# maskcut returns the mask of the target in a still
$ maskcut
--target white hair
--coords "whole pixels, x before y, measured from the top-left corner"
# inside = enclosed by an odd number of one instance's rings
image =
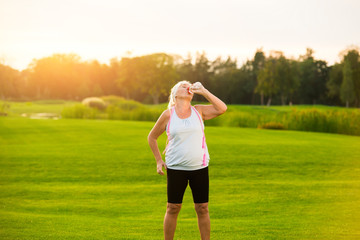
[[[176,99],[175,99],[178,88],[183,84],[187,84],[191,85],[192,84],[188,81],[186,80],[182,80],[184,81],[181,81],[176,84],[172,87],[171,92],[169,98],[169,99],[168,109],[171,109],[174,105],[175,107],[175,103]]]

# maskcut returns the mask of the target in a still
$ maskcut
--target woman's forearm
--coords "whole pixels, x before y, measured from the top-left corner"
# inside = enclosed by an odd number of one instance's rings
[[[227,108],[227,105],[222,101],[214,95],[211,93],[206,89],[205,88],[203,96],[213,105],[215,109],[222,113],[226,112]]]
[[[148,138],[148,142],[151,149],[157,162],[162,160],[162,159],[158,146],[156,139],[150,138]]]

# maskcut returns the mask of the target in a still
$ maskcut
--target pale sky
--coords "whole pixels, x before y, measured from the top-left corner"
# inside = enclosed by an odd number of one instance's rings
[[[20,70],[25,69],[31,61],[57,53],[76,53],[84,60],[98,59],[101,63],[109,63],[110,58],[126,56],[129,50],[135,56],[158,52],[177,54],[186,57],[188,53],[205,52],[211,61],[218,56],[226,57],[230,56],[237,59],[239,66],[248,59],[252,59],[257,48],[263,48],[266,55],[272,50],[281,50],[288,57],[296,58],[305,53],[308,46],[315,51],[314,56],[318,59],[326,60],[330,65],[339,61],[338,53],[351,45],[360,46],[360,1],[353,0],[204,0],[47,0],[0,0],[0,63],[8,65]]]

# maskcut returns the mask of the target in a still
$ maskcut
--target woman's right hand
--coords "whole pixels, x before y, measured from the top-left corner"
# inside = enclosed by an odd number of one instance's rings
[[[190,92],[195,93],[200,95],[204,95],[206,89],[204,87],[200,82],[195,82],[197,83],[192,84],[189,89]]]
[[[164,175],[163,169],[162,168],[164,167],[166,171],[167,169],[166,165],[163,160],[161,160],[157,162],[157,173],[161,175]]]

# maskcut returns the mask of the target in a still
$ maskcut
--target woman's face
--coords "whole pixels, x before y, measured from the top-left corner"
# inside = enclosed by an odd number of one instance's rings
[[[193,95],[193,93],[189,93],[189,91],[188,90],[191,85],[187,83],[184,83],[180,85],[176,93],[176,97],[186,99],[190,99],[191,102]]]

